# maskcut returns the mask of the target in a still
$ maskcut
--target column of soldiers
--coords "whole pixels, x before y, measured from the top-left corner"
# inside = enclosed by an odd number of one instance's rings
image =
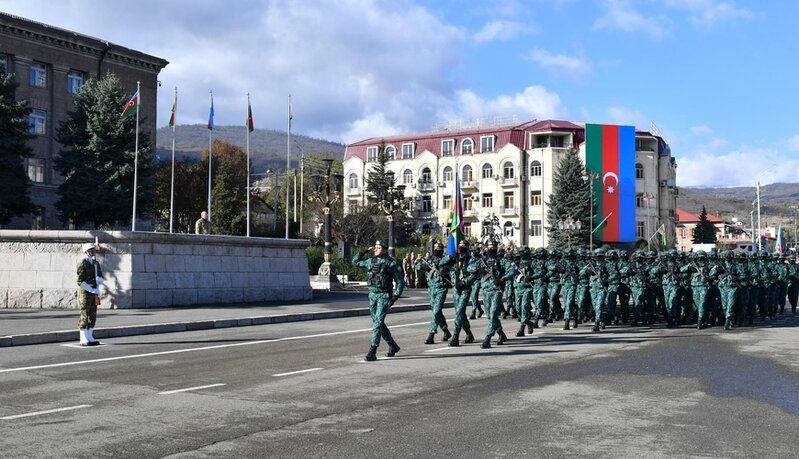
[[[403,263],[406,273],[405,283],[419,285],[419,277],[424,277],[428,286],[432,316],[426,344],[435,344],[435,335],[440,329],[450,346],[459,346],[461,331],[466,335],[465,343],[474,342],[470,320],[474,321],[486,313],[488,325],[481,347],[490,349],[494,335],[498,346],[508,341],[501,321],[510,311],[518,322],[518,338],[533,333],[533,329],[562,320],[564,331],[592,322],[592,332],[599,332],[612,324],[636,327],[663,321],[669,328],[693,323],[698,329],[721,325],[726,330],[736,327],[753,326],[756,320],[765,321],[783,313],[787,302],[795,314],[799,292],[799,266],[795,257],[762,252],[758,254],[734,251],[684,253],[673,250],[660,252],[638,250],[630,254],[623,250],[547,249],[522,247],[515,250],[500,250],[496,242],[489,240],[482,249],[469,247],[468,242],[461,242],[456,255],[446,256],[440,243],[434,243],[433,252],[425,257],[407,258]],[[450,289],[453,293],[455,308],[454,332],[450,332],[442,307]],[[416,278],[407,277],[409,269]],[[471,315],[466,316],[471,302]],[[478,293],[483,297],[481,308]]]

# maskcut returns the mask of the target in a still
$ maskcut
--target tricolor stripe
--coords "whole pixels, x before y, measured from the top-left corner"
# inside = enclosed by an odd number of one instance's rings
[[[607,218],[606,225],[596,233],[602,242],[635,242],[635,127],[629,126],[586,124],[586,169],[599,175],[599,180],[593,183],[596,202],[595,225]]]

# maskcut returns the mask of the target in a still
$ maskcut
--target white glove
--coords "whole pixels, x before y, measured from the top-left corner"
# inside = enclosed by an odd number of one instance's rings
[[[92,293],[99,296],[100,292],[99,288],[93,288]]]
[[[89,293],[94,293],[94,289],[91,285],[86,282],[81,282],[80,287]]]
[[[99,295],[102,297],[106,296],[107,292],[107,290],[104,285],[98,285]]]
[[[100,285],[104,280],[105,279],[101,276],[96,276],[96,281],[97,285]]]

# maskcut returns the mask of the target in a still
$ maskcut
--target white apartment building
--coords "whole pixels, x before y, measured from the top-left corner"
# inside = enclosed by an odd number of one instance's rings
[[[454,195],[456,171],[461,182],[464,210],[464,233],[479,238],[483,220],[493,215],[497,217],[506,241],[535,248],[548,246],[548,226],[546,217],[554,172],[562,156],[575,147],[585,163],[585,124],[558,120],[542,120],[513,125],[505,125],[366,139],[347,146],[344,158],[344,212],[348,212],[351,206],[366,203],[365,179],[382,143],[390,159],[386,167],[399,185],[405,185],[405,198],[411,201],[409,214],[418,231],[427,234],[444,234]],[[667,143],[659,136],[646,131],[636,130],[636,238],[647,241],[663,223],[671,241],[675,241],[676,177],[676,164]]]

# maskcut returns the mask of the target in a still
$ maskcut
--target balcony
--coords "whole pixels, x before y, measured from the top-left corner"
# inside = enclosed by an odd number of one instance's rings
[[[461,183],[461,189],[477,189],[479,185],[480,184],[476,181],[470,180],[462,180]]]
[[[347,188],[346,191],[346,195],[350,196],[359,195],[357,196],[361,195],[361,193],[362,189],[360,187],[356,187],[354,188]]]
[[[463,216],[466,217],[476,217],[479,215],[478,214],[477,210],[473,209],[464,209],[463,212]]]
[[[434,217],[435,215],[433,211],[423,210],[417,210],[412,214],[414,218],[428,219]]]
[[[499,207],[499,211],[500,215],[506,215],[504,216],[513,215],[518,215],[519,212],[518,207]]]
[[[420,191],[424,191],[426,192],[431,191],[435,191],[436,185],[435,183],[431,182],[422,182],[418,184],[417,189]]]
[[[508,178],[500,177],[497,181],[501,186],[506,187],[518,186],[519,184],[519,179],[517,178]]]

